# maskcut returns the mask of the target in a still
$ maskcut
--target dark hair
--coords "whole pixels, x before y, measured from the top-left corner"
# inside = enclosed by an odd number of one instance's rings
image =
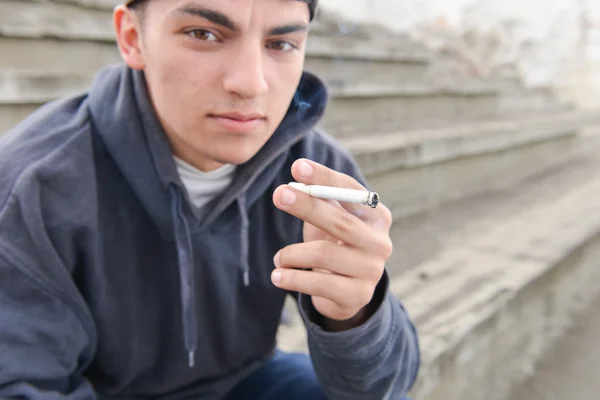
[[[135,11],[143,12],[146,4],[148,0],[128,0],[126,3],[127,7]],[[310,20],[312,21],[315,15],[317,6],[318,4],[318,0],[297,0],[307,3],[310,13]]]
[[[315,16],[316,11],[318,3],[318,0],[299,0],[305,2],[306,2],[309,8],[310,12],[310,20],[312,21]]]

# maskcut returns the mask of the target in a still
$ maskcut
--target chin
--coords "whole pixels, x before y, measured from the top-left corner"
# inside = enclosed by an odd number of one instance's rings
[[[245,143],[229,143],[229,146],[223,149],[225,151],[219,154],[219,158],[225,160],[224,163],[240,165],[245,163],[252,159],[262,148],[267,141],[268,137],[264,138],[262,137],[258,140],[245,141]]]
[[[255,156],[258,152],[258,150],[254,151],[238,151],[234,153],[224,155],[216,158],[220,162],[226,164],[230,164],[239,165],[243,164],[247,162]]]

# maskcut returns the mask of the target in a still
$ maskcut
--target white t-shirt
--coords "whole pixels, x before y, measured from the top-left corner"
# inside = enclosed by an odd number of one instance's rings
[[[179,175],[188,193],[190,200],[197,210],[203,215],[202,208],[214,198],[223,192],[231,183],[234,177],[236,166],[231,164],[226,164],[216,170],[208,172],[204,172],[176,157],[174,157]]]

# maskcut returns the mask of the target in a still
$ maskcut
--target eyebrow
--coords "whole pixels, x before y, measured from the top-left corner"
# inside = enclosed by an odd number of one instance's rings
[[[238,26],[227,16],[220,12],[206,8],[193,5],[189,5],[178,9],[174,12],[177,14],[190,15],[205,19],[217,25],[219,25],[233,32],[238,32],[239,30]],[[284,35],[297,32],[303,32],[308,31],[308,25],[302,22],[297,23],[293,23],[275,27],[269,30],[269,35]]]
[[[293,24],[289,24],[273,28],[269,31],[269,34],[274,36],[279,35],[284,35],[297,32],[304,32],[308,31],[308,25],[307,25],[303,23],[297,23]]]

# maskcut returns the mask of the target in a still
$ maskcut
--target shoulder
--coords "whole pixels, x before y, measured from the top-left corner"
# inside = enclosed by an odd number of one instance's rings
[[[0,210],[11,195],[34,188],[48,187],[54,190],[61,190],[63,186],[70,186],[73,191],[77,189],[78,177],[88,178],[87,172],[92,164],[92,150],[91,127],[86,102],[86,96],[79,96],[48,103],[40,108],[5,134],[0,137]]]
[[[335,163],[352,161],[352,156],[333,136],[320,129],[315,129],[299,142],[294,150],[303,153],[303,157],[309,158],[317,162],[325,163],[326,162],[331,162]]]

